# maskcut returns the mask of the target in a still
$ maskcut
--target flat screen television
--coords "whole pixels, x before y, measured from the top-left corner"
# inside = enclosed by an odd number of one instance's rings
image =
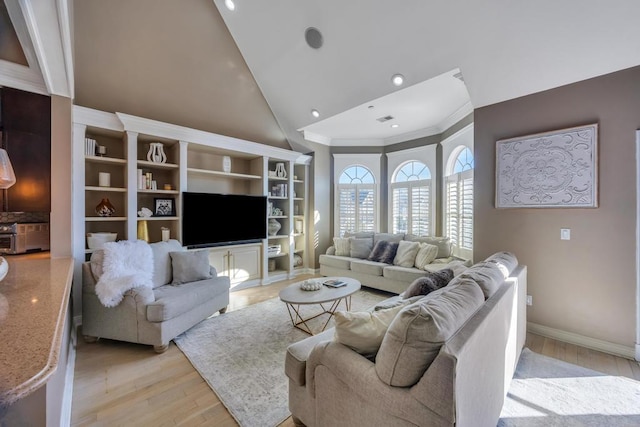
[[[217,246],[229,244],[257,242],[267,237],[267,198],[263,196],[251,196],[247,195],[182,192],[182,235],[183,245],[191,248]]]

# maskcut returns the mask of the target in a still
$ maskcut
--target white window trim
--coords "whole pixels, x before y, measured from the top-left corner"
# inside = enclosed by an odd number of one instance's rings
[[[334,214],[333,218],[334,228],[334,235],[338,235],[340,229],[339,218],[339,201],[338,197],[339,193],[339,189],[338,185],[340,176],[345,169],[351,166],[361,165],[369,169],[373,175],[375,183],[374,185],[375,197],[375,232],[379,232],[380,220],[380,194],[381,172],[380,161],[382,153],[374,153],[372,154],[333,154],[334,164],[334,198],[333,202],[334,206]],[[366,186],[371,184],[362,184]]]
[[[422,162],[429,168],[431,175],[430,190],[430,234],[434,235],[436,222],[435,213],[436,198],[435,187],[436,180],[434,179],[437,169],[437,163],[436,154],[437,144],[427,145],[428,146],[419,147],[388,153],[387,153],[389,177],[387,192],[388,190],[387,222],[388,230],[393,230],[393,215],[392,178],[400,167],[406,163],[413,160]]]
[[[442,181],[442,189],[443,201],[441,209],[443,224],[443,234],[447,233],[447,188],[448,178],[452,173],[455,162],[455,156],[465,147],[469,148],[473,154],[475,161],[474,142],[474,124],[472,123],[440,142],[442,149],[443,168],[444,178]],[[467,259],[473,259],[473,250],[458,248],[456,244],[454,247],[454,255]],[[463,174],[467,173],[473,176],[474,170],[461,172]],[[475,211],[474,213],[474,221],[475,219]]]

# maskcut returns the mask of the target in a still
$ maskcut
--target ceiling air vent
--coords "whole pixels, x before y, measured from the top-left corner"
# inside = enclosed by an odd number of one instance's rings
[[[381,123],[383,123],[390,120],[394,119],[394,117],[389,115],[387,116],[381,117],[377,119],[376,120]]]

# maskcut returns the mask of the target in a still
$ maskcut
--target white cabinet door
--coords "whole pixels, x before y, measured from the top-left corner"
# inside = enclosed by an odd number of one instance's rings
[[[209,251],[209,261],[210,265],[214,267],[217,271],[218,275],[228,275],[227,267],[228,265],[227,258],[228,260],[228,249],[213,249]]]
[[[232,283],[244,282],[248,280],[259,279],[261,276],[261,250],[259,245],[252,245],[254,246],[238,247],[231,250],[230,265],[230,274],[229,274]]]

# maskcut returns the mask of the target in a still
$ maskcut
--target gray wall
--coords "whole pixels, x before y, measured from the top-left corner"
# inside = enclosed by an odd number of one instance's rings
[[[636,326],[636,282],[635,271],[636,237],[636,167],[635,132],[640,126],[640,66],[630,69],[475,110],[475,140],[474,255],[479,260],[498,250],[513,251],[528,268],[529,294],[533,295],[533,306],[529,307],[528,320],[537,324],[633,348]],[[495,141],[503,139],[591,123],[599,123],[599,207],[594,209],[494,209],[495,167]],[[560,241],[560,228],[571,228],[571,241]]]

